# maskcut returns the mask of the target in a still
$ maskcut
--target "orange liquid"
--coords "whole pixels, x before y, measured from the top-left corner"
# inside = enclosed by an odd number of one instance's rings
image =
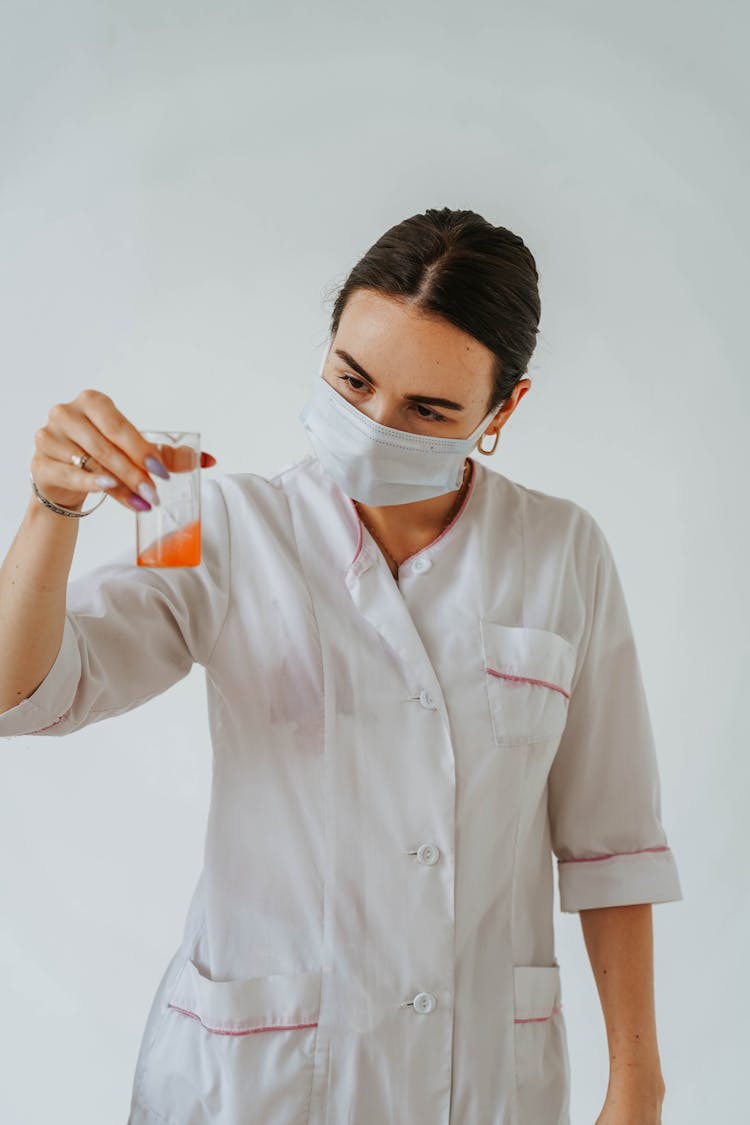
[[[201,528],[200,519],[157,540],[137,557],[137,566],[161,567],[193,566],[201,563]]]

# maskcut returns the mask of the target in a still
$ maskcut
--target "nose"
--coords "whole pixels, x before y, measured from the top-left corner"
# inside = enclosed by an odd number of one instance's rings
[[[367,413],[371,420],[386,427],[397,429],[402,428],[398,425],[399,419],[396,403],[391,405],[382,402],[377,405],[373,403]]]
[[[395,414],[391,415],[386,411],[380,411],[371,416],[372,420],[385,427],[402,431],[407,428],[399,424],[400,420]]]

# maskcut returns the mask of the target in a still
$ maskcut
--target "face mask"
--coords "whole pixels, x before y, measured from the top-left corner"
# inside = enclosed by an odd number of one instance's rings
[[[324,469],[348,496],[370,506],[383,506],[413,502],[438,496],[459,488],[463,477],[465,459],[473,450],[488,424],[500,407],[490,410],[468,438],[452,439],[414,434],[376,423],[344,398],[321,376],[328,354],[327,350],[314,382],[310,399],[299,416],[315,452]]]

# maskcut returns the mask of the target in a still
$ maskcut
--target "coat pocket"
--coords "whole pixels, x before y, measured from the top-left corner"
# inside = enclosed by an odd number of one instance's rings
[[[562,1012],[560,968],[556,964],[549,966],[514,966],[515,1113],[513,1125],[569,1125],[569,1087],[570,1073],[565,1028]]]
[[[480,622],[482,638],[485,677],[494,741],[501,746],[522,745],[559,739],[565,726],[571,685],[576,663],[577,647],[556,632],[535,628],[510,626],[485,620]]]
[[[321,972],[316,970],[231,980],[213,980],[189,958],[170,992],[138,1086],[137,1101],[173,1125],[237,1125],[238,1121],[268,1125],[307,1125],[321,989]]]

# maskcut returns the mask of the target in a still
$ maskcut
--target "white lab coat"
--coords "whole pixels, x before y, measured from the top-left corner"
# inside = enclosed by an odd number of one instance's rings
[[[202,480],[203,560],[200,567],[170,570],[136,568],[131,549],[70,584],[62,644],[52,669],[33,695],[0,717],[0,736],[63,735],[129,710],[171,687],[197,662],[205,666],[213,771],[204,865],[186,916],[184,935],[156,992],[138,1053],[129,1122],[136,1125],[568,1125],[570,1075],[560,975],[553,934],[554,861],[562,911],[682,899],[675,861],[660,819],[660,785],[652,733],[630,621],[611,550],[595,518],[571,500],[524,487],[474,459],[468,494],[448,530],[400,566],[398,585],[352,503],[310,454],[269,479],[249,472]]]

